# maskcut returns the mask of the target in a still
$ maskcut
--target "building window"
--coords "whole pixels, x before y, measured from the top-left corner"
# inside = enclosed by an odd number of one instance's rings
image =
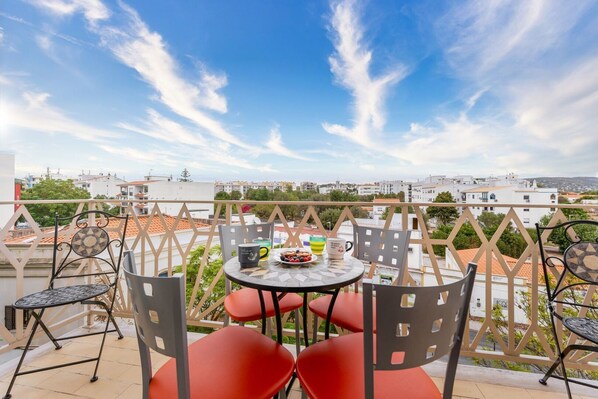
[[[524,195],[523,198],[524,201],[528,203],[530,202],[530,196],[528,195]]]
[[[503,309],[507,309],[508,305],[508,301],[506,299],[494,298],[493,301],[493,307],[495,307],[499,306]]]
[[[488,192],[484,192],[481,194],[481,198],[483,202],[487,202],[488,200]]]
[[[491,199],[489,200],[494,200],[496,199],[496,195],[493,193],[491,193],[489,198]]]
[[[550,212],[555,212],[556,210],[556,208],[550,208]]]
[[[530,223],[530,219],[528,218],[524,218],[523,221],[523,223],[525,223],[529,224]]]
[[[493,211],[494,209],[494,207],[490,207],[490,211]]]
[[[524,208],[523,211],[525,212],[529,212],[529,208]]]

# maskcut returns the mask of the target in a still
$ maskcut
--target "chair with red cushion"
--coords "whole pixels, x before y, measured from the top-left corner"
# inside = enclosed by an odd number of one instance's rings
[[[262,333],[265,333],[265,319],[276,316],[275,308],[270,294],[263,295],[261,291],[250,288],[242,288],[238,290],[232,291],[230,282],[227,278],[225,285],[226,296],[224,302],[224,307],[227,313],[225,317],[225,325],[229,324],[229,317],[242,323],[250,321],[262,320]],[[236,256],[236,251],[239,244],[252,242],[254,239],[263,238],[273,239],[273,223],[264,223],[249,225],[219,225],[220,244],[224,263]],[[295,293],[287,293],[283,296],[279,295],[280,314],[295,311],[295,329],[297,352],[299,354],[300,346],[299,336],[300,326],[299,308],[303,305],[303,298]],[[264,309],[260,306],[263,299]]]
[[[395,281],[401,282],[404,276],[410,235],[410,231],[398,231],[362,226],[354,226],[354,238],[355,248],[353,256],[361,260],[397,269],[398,275]],[[357,284],[354,292],[342,292],[335,298],[331,316],[329,322],[352,332],[363,332],[362,294],[357,291]],[[309,308],[314,314],[314,325],[313,342],[317,340],[318,317],[325,319],[334,296],[326,295],[313,300],[309,304]],[[326,340],[330,332],[326,331]]]
[[[244,398],[270,398],[279,393],[284,397],[284,388],[294,372],[294,357],[287,349],[265,336],[249,329],[237,326],[227,326],[187,346],[185,307],[185,281],[182,275],[171,277],[148,277],[137,275],[132,252],[127,252],[124,259],[125,277],[131,297],[142,367],[143,399],[180,398],[184,399],[197,398],[239,399]],[[151,362],[150,349],[172,358],[153,374]]]
[[[297,374],[305,393],[312,399],[327,398],[359,399],[386,398],[430,399],[451,398],[456,371],[476,270],[476,264],[469,264],[466,276],[461,280],[443,286],[415,287],[363,284],[363,296],[364,332],[337,337],[317,343],[302,351],[297,360]],[[431,378],[419,367],[442,357],[449,353],[443,391],[442,395]],[[377,321],[373,320],[373,309],[378,313]],[[373,304],[373,289],[378,300]]]

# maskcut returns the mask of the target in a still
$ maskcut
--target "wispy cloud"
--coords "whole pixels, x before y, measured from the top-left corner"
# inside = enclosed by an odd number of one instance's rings
[[[21,102],[15,103],[6,102],[2,105],[7,108],[6,114],[9,118],[7,124],[14,127],[32,130],[38,132],[56,134],[58,133],[67,134],[78,139],[90,142],[100,143],[110,139],[114,139],[120,137],[118,133],[99,128],[80,122],[73,118],[63,113],[63,111],[49,104],[50,94],[42,92],[24,92]]]
[[[372,76],[370,69],[372,58],[372,50],[368,48],[364,38],[364,29],[360,20],[358,2],[353,0],[331,2],[332,15],[330,22],[330,26],[335,52],[329,59],[331,70],[337,83],[349,90],[353,98],[353,126],[349,127],[339,124],[323,123],[323,128],[329,133],[339,135],[367,147],[372,147],[372,140],[383,128],[386,122],[385,109],[385,102],[389,89],[407,75],[407,68],[402,65],[396,65],[389,67],[387,72],[377,77]]]
[[[270,129],[270,137],[266,145],[266,146],[273,154],[306,161],[311,159],[307,157],[303,156],[295,150],[290,149],[283,144],[281,134],[279,130],[279,126],[276,125]]]
[[[110,16],[110,10],[99,0],[26,0],[30,3],[35,6],[46,10],[58,16],[65,16],[72,15],[79,12],[83,13],[87,21],[94,24],[98,21],[108,19]]]
[[[222,126],[220,122],[209,115],[204,110],[217,111],[223,113],[227,111],[226,99],[217,91],[226,85],[226,75],[210,73],[205,66],[198,67],[199,83],[192,83],[182,77],[177,63],[167,50],[167,46],[159,33],[151,31],[141,19],[135,10],[121,2],[121,6],[127,21],[119,26],[103,26],[94,30],[101,38],[102,45],[111,51],[121,62],[137,71],[144,81],[157,91],[159,100],[177,114],[191,121],[211,135],[219,139],[234,145],[249,149],[253,147],[239,140]]]

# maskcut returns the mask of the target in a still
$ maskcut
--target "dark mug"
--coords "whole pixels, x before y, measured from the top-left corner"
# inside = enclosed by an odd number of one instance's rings
[[[256,267],[261,259],[266,258],[269,253],[269,249],[256,243],[249,243],[245,244],[238,244],[238,258],[241,268],[247,268]],[[262,249],[266,250],[261,255],[260,253]]]

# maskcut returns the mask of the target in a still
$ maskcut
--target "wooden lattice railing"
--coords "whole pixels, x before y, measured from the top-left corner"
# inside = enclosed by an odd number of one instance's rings
[[[453,242],[463,224],[469,221],[481,243],[473,260],[485,259],[487,265],[491,264],[494,257],[499,264],[508,287],[507,307],[502,325],[491,317],[479,318],[470,323],[471,338],[463,344],[462,354],[484,359],[548,365],[555,356],[550,337],[546,335],[540,310],[545,306],[540,299],[542,295],[541,268],[538,247],[515,212],[515,208],[545,208],[547,215],[552,207],[551,225],[566,218],[562,212],[564,208],[591,208],[587,206],[553,204],[549,206],[500,204],[501,208],[509,208],[506,216],[491,238],[487,238],[471,211],[473,207],[484,207],[488,204],[434,204],[434,206],[458,208],[461,213],[447,239],[433,239],[426,223],[424,209],[431,204],[411,203],[375,204],[390,206],[389,214],[393,214],[396,207],[402,208],[401,218],[402,226],[408,226],[408,208],[413,209],[421,235],[412,236],[411,245],[420,245],[429,256],[431,272],[436,284],[443,284],[446,277],[442,272],[441,261],[434,253],[433,246],[446,246],[463,274],[466,267]],[[150,275],[166,272],[170,274],[180,265],[183,272],[187,272],[187,261],[193,249],[203,244],[209,249],[218,244],[218,223],[230,223],[234,213],[244,225],[243,205],[254,205],[258,202],[246,201],[211,201],[216,215],[224,214],[223,218],[200,222],[192,217],[189,210],[207,202],[189,201],[182,204],[178,215],[163,215],[160,210],[161,203],[175,203],[176,201],[143,201],[149,205],[149,215],[141,217],[134,214],[135,201],[128,200],[131,217],[128,224],[136,229],[135,236],[127,236],[126,247],[136,253],[138,267],[143,274]],[[13,289],[0,291],[0,301],[3,309],[17,298],[33,290],[28,270],[35,266],[38,274],[44,269],[49,277],[51,260],[51,244],[47,243],[54,232],[38,228],[27,208],[35,204],[52,203],[56,201],[21,201],[18,208],[0,232],[0,278]],[[274,207],[267,221],[280,223],[288,236],[285,246],[302,246],[300,235],[306,228],[317,229],[323,235],[336,235],[344,221],[358,224],[350,209],[354,205],[371,207],[373,203],[305,202],[260,202]],[[223,324],[221,319],[214,320],[213,313],[223,305],[223,297],[213,298],[214,289],[224,276],[221,268],[210,281],[205,281],[204,274],[211,254],[208,249],[203,254],[195,283],[188,302],[187,315],[189,325],[219,328]],[[526,240],[527,246],[515,264],[507,264],[496,243],[511,223]],[[515,282],[522,267],[531,267],[531,276],[527,281],[529,296],[529,320],[526,324],[515,323]],[[10,331],[0,323],[0,354],[22,345],[32,325],[24,326],[22,314],[17,310],[16,329]],[[48,325],[55,328],[67,326],[76,321],[91,321],[94,310],[81,308],[77,313],[65,315],[59,310],[48,315]],[[327,230],[318,216],[317,208],[324,206],[335,206],[342,210],[339,219]],[[596,370],[597,354],[580,353],[571,358],[571,365],[580,369]],[[130,317],[132,312],[122,283],[117,296],[116,313],[122,317]],[[11,230],[18,220],[25,220],[34,231],[24,239],[14,239]],[[61,201],[78,204],[78,210],[99,208],[105,202],[111,202],[119,206],[121,202],[90,200],[86,201]],[[493,277],[480,275],[476,284],[484,286],[486,298],[493,298]],[[544,351],[543,355],[529,355],[524,347],[534,338]],[[292,212],[300,216],[292,229],[284,211],[299,206],[299,212]],[[491,300],[485,300],[485,315],[492,315],[493,305]],[[489,333],[494,337],[494,349],[489,351],[486,339]],[[405,284],[415,284],[415,278],[407,272]],[[595,287],[587,291],[588,301],[595,293]],[[14,206],[13,202],[0,202],[0,206]],[[389,217],[384,227],[389,228],[391,221]],[[155,232],[156,224],[161,231]]]

